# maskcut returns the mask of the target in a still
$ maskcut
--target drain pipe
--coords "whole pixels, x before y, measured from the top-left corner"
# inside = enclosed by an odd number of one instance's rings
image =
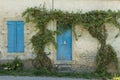
[[[54,8],[54,0],[52,0],[52,11]]]

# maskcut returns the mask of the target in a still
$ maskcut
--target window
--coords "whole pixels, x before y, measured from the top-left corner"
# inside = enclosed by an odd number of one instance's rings
[[[22,21],[9,21],[7,22],[8,32],[8,52],[12,53],[13,52],[24,52],[24,22]]]

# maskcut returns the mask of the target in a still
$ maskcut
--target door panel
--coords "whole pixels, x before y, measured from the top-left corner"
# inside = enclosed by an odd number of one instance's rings
[[[61,29],[59,30],[64,32],[62,32],[62,33],[57,35],[57,60],[72,60],[72,35],[71,26],[70,28],[64,31]],[[60,29],[58,28],[57,28],[58,30]]]

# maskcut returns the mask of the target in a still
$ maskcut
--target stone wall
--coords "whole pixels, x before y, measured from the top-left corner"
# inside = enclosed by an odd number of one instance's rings
[[[76,40],[74,34],[72,34],[72,61],[68,62],[64,61],[61,62],[56,60],[56,51],[53,45],[51,44],[47,46],[46,45],[45,52],[48,53],[52,53],[49,56],[54,63],[54,64],[58,65],[56,64],[65,64],[69,65],[68,64],[72,65],[73,70],[76,70],[76,72],[79,68],[79,71],[83,72],[84,71],[94,71],[95,69],[96,64],[95,63],[96,56],[97,52],[99,49],[101,45],[98,40],[90,35],[90,33],[85,29],[84,28],[84,27],[80,25],[76,25],[75,28],[76,34],[78,38],[78,40]],[[106,26],[108,36],[106,41],[108,45],[109,44],[113,47],[117,54],[118,60],[120,63],[120,45],[119,47],[120,41],[120,32],[118,28],[113,24],[109,23],[105,23],[105,28]],[[48,23],[48,28],[53,29],[51,30],[55,30],[56,26],[56,22],[55,21]],[[111,62],[110,67],[108,67],[108,71],[110,72],[114,72],[115,70],[115,66]],[[55,37],[56,39],[56,36]]]
[[[7,27],[6,23],[8,20],[12,20],[14,21],[19,20],[23,20],[24,22],[24,19],[21,14],[26,8],[31,7],[39,6],[44,4],[47,9],[60,9],[64,11],[69,11],[69,12],[73,11],[76,12],[81,10],[84,12],[90,11],[93,10],[107,10],[109,9],[114,10],[116,11],[120,9],[120,1],[118,0],[54,0],[54,4],[52,4],[52,0],[26,0],[0,0],[0,60],[6,60],[15,59],[13,58],[17,56],[20,58],[24,60],[25,59],[30,59],[35,57],[36,56],[32,54],[35,52],[33,52],[31,44],[29,44],[31,38],[36,32],[36,31],[32,26],[31,24],[25,24],[24,30],[25,42],[25,52],[23,53],[11,53],[11,54],[7,52]],[[75,26],[78,38],[78,40],[75,40],[75,38],[73,34],[72,51],[72,61],[70,62],[65,62],[63,63],[69,64],[73,64],[74,69],[78,68],[82,70],[85,68],[84,70],[90,69],[88,70],[95,70],[90,67],[95,67],[95,57],[97,53],[97,51],[100,47],[100,44],[97,39],[93,38],[86,29],[84,29],[81,25],[77,25]],[[108,44],[112,45],[117,53],[119,61],[120,61],[120,42],[119,29],[114,27],[116,25],[106,23],[107,32],[108,32],[107,44]],[[56,60],[56,51],[52,44],[51,44],[47,46],[46,45],[45,52],[49,53],[50,51],[51,53],[49,56],[54,63],[57,64],[61,63]],[[56,22],[54,21],[49,21],[51,22],[47,25],[50,30],[56,30]],[[115,36],[118,35],[118,37]],[[56,39],[56,36],[55,37]]]

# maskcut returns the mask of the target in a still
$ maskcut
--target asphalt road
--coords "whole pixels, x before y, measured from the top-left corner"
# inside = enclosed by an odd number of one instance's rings
[[[31,77],[23,76],[25,77],[19,76],[0,76],[0,80],[92,80],[90,79],[75,78],[65,78],[51,77]],[[97,79],[91,79],[94,80],[99,80]]]

